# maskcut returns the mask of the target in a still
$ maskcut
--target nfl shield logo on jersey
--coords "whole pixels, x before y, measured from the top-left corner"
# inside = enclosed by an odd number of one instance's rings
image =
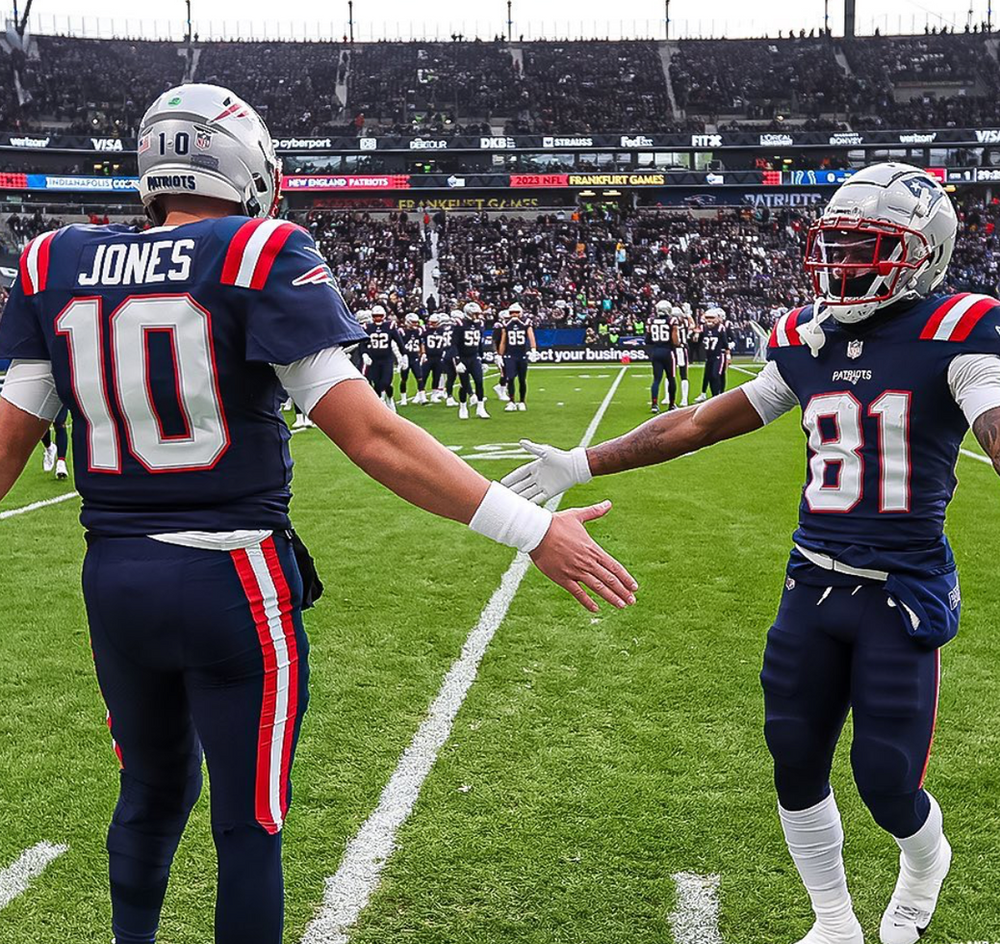
[[[847,349],[847,355],[849,359],[857,359],[863,354],[863,341],[855,339],[848,342]]]

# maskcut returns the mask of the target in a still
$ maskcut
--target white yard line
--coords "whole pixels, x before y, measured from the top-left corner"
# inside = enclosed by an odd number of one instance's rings
[[[56,845],[46,842],[41,842],[26,851],[9,867],[0,871],[0,912],[28,889],[33,879],[41,875],[50,863],[68,851],[68,846]]]
[[[989,465],[993,465],[992,460],[988,457],[979,453],[963,448],[959,449],[961,454]]]
[[[530,565],[530,557],[518,553],[503,576],[500,585],[484,608],[478,622],[469,635],[458,658],[448,671],[439,692],[383,791],[377,807],[349,843],[336,873],[326,881],[323,904],[304,934],[301,944],[347,944],[347,935],[379,886],[383,869],[394,851],[397,832],[410,815],[441,748],[449,737],[456,717],[475,678],[486,650],[507,612]],[[627,370],[621,368],[580,442],[584,448],[590,444]],[[553,510],[558,507],[561,495],[546,505]]]
[[[724,944],[719,929],[719,908],[718,891],[720,879],[718,875],[700,875],[682,872],[672,875],[678,892],[676,910],[669,916],[675,944]]]
[[[35,502],[28,505],[3,511],[0,511],[0,520],[4,520],[36,510],[64,502],[79,496],[76,490],[53,498]]]
[[[755,377],[758,375],[760,368],[756,371],[746,369],[738,365],[730,364],[730,369],[743,373],[750,376]]]

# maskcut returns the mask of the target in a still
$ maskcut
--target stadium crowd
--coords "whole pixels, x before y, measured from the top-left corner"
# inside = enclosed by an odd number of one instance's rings
[[[186,76],[236,88],[269,119],[275,135],[388,134],[568,133],[701,131],[708,123],[730,127],[791,120],[813,128],[984,125],[999,121],[1000,70],[983,31],[936,33],[913,37],[859,37],[849,41],[802,31],[772,39],[652,41],[490,41],[338,43],[216,42],[185,44],[134,40],[97,40],[37,36],[27,55],[0,50],[0,125],[4,129],[131,135],[145,103]],[[680,112],[673,113],[662,55],[668,55],[670,82]]]
[[[775,310],[809,303],[812,288],[801,267],[805,235],[815,212],[797,210],[735,209],[707,219],[670,211],[624,211],[612,205],[540,215],[439,214],[435,221],[400,212],[378,213],[315,210],[290,216],[308,228],[331,265],[351,306],[359,309],[380,301],[397,315],[455,308],[474,298],[495,311],[519,300],[539,327],[590,327],[605,337],[607,325],[626,335],[647,316],[651,306],[659,297],[696,307],[722,306],[737,329],[747,329],[752,320],[769,326]],[[1000,200],[971,196],[956,200],[962,225],[950,272],[950,289],[997,293],[1000,280]],[[22,247],[33,237],[63,224],[38,212],[8,216],[2,235],[11,248]],[[423,302],[423,266],[430,258],[430,228],[438,229],[437,291]],[[109,221],[92,215],[91,224]]]

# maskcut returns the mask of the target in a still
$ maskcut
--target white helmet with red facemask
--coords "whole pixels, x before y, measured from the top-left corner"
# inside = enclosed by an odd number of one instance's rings
[[[810,335],[822,345],[815,328],[831,314],[839,323],[852,324],[865,320],[879,310],[900,301],[914,300],[927,296],[943,281],[953,252],[957,229],[955,210],[941,183],[925,171],[905,163],[889,162],[872,165],[851,176],[835,193],[820,219],[809,230],[805,267],[812,277],[816,299]]]

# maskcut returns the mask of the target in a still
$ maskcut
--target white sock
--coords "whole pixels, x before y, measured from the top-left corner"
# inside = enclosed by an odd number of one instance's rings
[[[929,815],[923,826],[913,835],[905,839],[895,838],[902,854],[901,863],[906,879],[916,882],[922,882],[932,878],[940,862],[940,852],[943,835],[943,821],[941,808],[932,795],[928,794],[931,806]]]
[[[687,402],[689,395],[689,381],[685,379],[681,379],[681,398],[683,402]]]
[[[836,933],[844,933],[853,928],[856,921],[847,884],[842,855],[844,837],[841,819],[832,791],[827,798],[811,808],[801,811],[787,811],[779,805],[779,815],[788,847],[797,869],[809,895],[818,924],[824,929]]]

